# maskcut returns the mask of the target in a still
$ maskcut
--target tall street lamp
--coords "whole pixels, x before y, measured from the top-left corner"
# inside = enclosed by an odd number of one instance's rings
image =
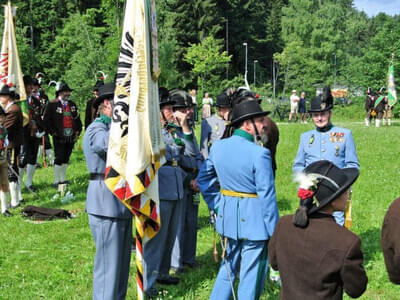
[[[243,43],[243,44],[245,47],[245,81],[247,84],[247,57],[248,51],[247,42]]]
[[[258,63],[258,60],[255,60],[253,61],[254,65],[254,78],[253,76],[254,80],[254,87],[256,84],[256,63]]]

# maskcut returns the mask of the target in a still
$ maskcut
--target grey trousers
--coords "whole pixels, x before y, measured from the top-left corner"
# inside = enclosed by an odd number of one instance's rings
[[[94,261],[93,280],[93,299],[125,299],[127,291],[131,255],[132,235],[132,218],[125,219],[113,218],[88,214],[89,218],[89,222],[94,240],[96,245],[96,252]]]
[[[149,291],[153,286],[157,278],[164,278],[169,276],[169,270],[171,266],[171,256],[172,250],[176,236],[178,221],[178,211],[177,207],[178,201],[184,201],[182,200],[174,201],[164,200],[160,200],[160,209],[161,227],[159,232],[150,240],[144,245],[143,252],[143,274],[144,292]]]

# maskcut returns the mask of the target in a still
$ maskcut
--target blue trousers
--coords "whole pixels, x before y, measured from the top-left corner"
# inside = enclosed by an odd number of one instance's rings
[[[183,200],[174,201],[166,200],[160,200],[160,212],[161,224],[160,231],[150,240],[144,244],[143,255],[144,259],[143,264],[143,276],[144,290],[145,292],[151,290],[157,278],[165,278],[169,276],[169,272],[171,265],[171,258],[172,250],[176,236],[178,221],[178,210],[177,208],[178,202]]]
[[[190,191],[190,197],[187,198],[187,203],[185,219],[184,227],[183,240],[184,241],[183,246],[183,250],[182,259],[183,263],[194,264],[196,261],[197,234],[198,218],[198,213],[199,205],[193,203],[193,195]]]
[[[177,207],[178,213],[178,226],[171,259],[171,267],[178,269],[183,269],[183,263],[193,264],[195,263],[197,239],[198,209],[198,205],[193,203],[193,192],[186,188],[184,190],[184,198],[179,202]]]
[[[231,298],[232,292],[231,286],[228,274],[228,269],[233,285],[238,272],[239,274],[238,299],[248,300],[259,299],[264,286],[265,281],[268,269],[268,254],[267,241],[260,241],[238,240],[228,239],[226,250],[226,257],[227,265],[223,259],[220,267],[212,293],[210,297],[211,300],[228,300]]]
[[[132,238],[132,218],[124,219],[106,217],[89,214],[89,222],[94,240],[96,245],[96,251],[94,263],[93,278],[93,299],[107,299],[111,300],[118,299],[125,299],[128,283],[130,265]]]

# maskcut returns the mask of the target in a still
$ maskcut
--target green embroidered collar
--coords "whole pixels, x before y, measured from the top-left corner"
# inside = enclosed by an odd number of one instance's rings
[[[251,142],[254,142],[254,136],[247,132],[241,129],[236,129],[233,134],[233,135],[240,136],[246,139]]]

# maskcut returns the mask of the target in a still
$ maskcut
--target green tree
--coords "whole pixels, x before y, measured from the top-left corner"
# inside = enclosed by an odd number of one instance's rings
[[[192,65],[193,67],[191,71],[197,78],[198,87],[203,91],[208,91],[214,94],[216,94],[221,91],[216,90],[219,89],[218,80],[214,80],[224,71],[226,65],[232,57],[227,55],[226,51],[221,50],[223,47],[215,40],[213,36],[209,36],[200,43],[198,44],[192,44],[187,51],[184,57],[185,61]]]

